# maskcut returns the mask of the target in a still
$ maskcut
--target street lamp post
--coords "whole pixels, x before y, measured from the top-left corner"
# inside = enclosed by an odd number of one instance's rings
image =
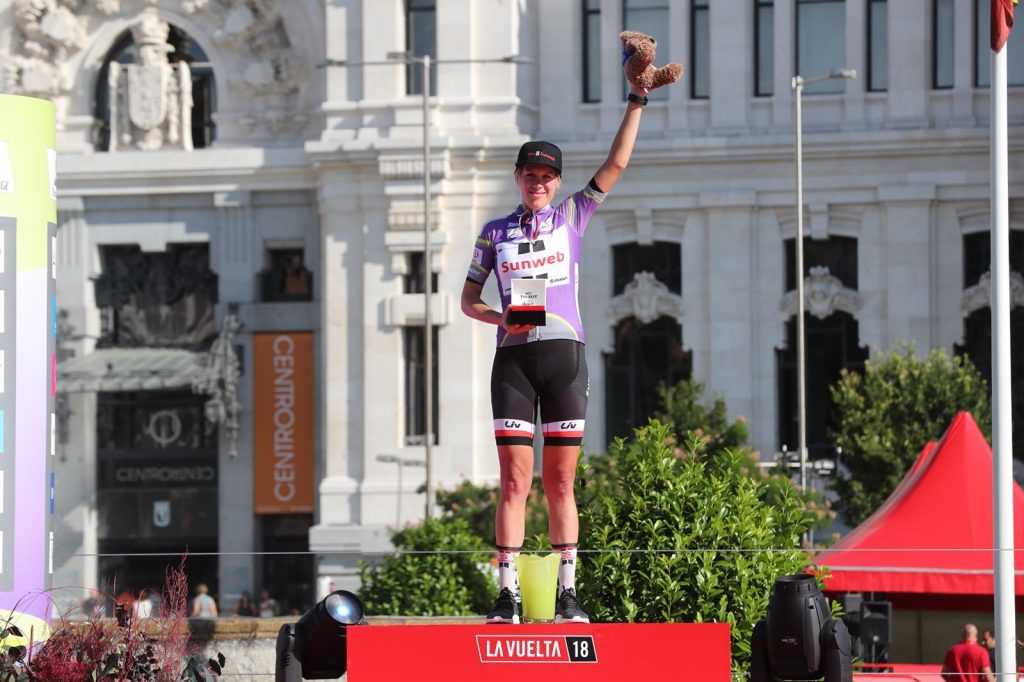
[[[800,468],[800,490],[806,491],[807,475],[805,355],[804,290],[803,213],[802,140],[802,97],[804,86],[810,85],[832,79],[856,79],[856,69],[834,69],[830,73],[806,79],[798,75],[794,76],[791,81],[791,86],[794,92],[795,112],[796,199],[796,212],[797,226],[795,250],[796,254],[797,312],[797,375],[798,441]]]
[[[434,60],[428,55],[419,56],[406,52],[386,52],[386,61],[349,62],[345,60],[328,59],[320,66],[352,66],[393,65],[397,63],[421,64],[423,77],[422,102],[423,191],[424,273],[424,367],[425,417],[424,462],[426,469],[426,488],[425,519],[432,519],[435,493],[433,471],[433,413],[434,409],[433,388],[433,326],[431,302],[432,294],[431,185],[430,110],[429,108],[431,66],[439,64],[467,64],[500,63],[516,64],[531,63],[531,59],[514,55],[491,59],[468,59]]]

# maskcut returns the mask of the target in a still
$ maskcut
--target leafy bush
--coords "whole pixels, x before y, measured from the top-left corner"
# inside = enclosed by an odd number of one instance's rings
[[[839,496],[838,509],[843,519],[851,525],[859,524],[878,508],[895,488],[928,442],[940,438],[958,411],[970,411],[987,439],[991,431],[990,388],[967,357],[950,358],[943,350],[932,350],[925,359],[917,357],[913,345],[902,345],[888,354],[866,362],[863,375],[844,370],[839,381],[831,388],[838,415],[838,428],[831,434],[834,443],[842,448],[842,457],[849,475],[833,480],[833,487]]]
[[[802,570],[808,560],[799,547],[808,516],[792,485],[778,487],[774,504],[765,504],[766,482],[743,471],[742,459],[728,452],[716,453],[714,471],[706,465],[703,441],[691,435],[685,449],[678,448],[670,428],[654,420],[637,432],[634,442],[615,441],[605,462],[608,478],[581,509],[582,546],[595,554],[586,554],[580,568],[581,593],[594,621],[659,622],[727,622],[731,625],[733,660],[737,671],[748,667],[752,627],[764,615],[775,578]]]
[[[360,564],[361,587],[359,595],[368,613],[384,615],[464,615],[484,613],[492,607],[496,594],[496,586],[491,576],[489,561],[493,548],[474,533],[465,519],[446,516],[439,519],[431,519],[418,526],[406,528],[393,534],[392,541],[397,551],[378,565]]]

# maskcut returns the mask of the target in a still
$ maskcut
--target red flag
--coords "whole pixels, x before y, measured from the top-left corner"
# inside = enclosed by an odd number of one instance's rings
[[[1018,3],[1018,0],[991,0],[990,17],[990,38],[992,50],[998,53],[1004,46],[1009,36],[1013,23],[1014,6]]]

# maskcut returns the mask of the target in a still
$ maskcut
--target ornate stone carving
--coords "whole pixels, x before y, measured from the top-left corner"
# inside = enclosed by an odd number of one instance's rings
[[[167,13],[190,15],[205,29],[194,33],[212,36],[223,48],[216,76],[239,94],[239,101],[231,113],[252,133],[278,134],[284,131],[300,130],[309,122],[301,94],[309,77],[308,66],[295,48],[283,15],[285,11],[296,12],[297,3],[274,0],[12,0],[14,24],[9,45],[0,46],[0,91],[52,99],[57,104],[59,122],[75,87],[72,57],[84,49],[98,26],[109,17],[132,17],[140,13],[167,9]]]
[[[241,401],[238,396],[240,385],[240,363],[234,347],[234,340],[242,326],[236,315],[232,312],[225,316],[220,334],[212,344],[210,350],[200,359],[204,369],[201,375],[192,382],[192,391],[210,396],[205,405],[205,414],[208,421],[223,426],[228,442],[228,455],[233,458],[238,456],[237,444],[240,426]]]
[[[82,49],[86,43],[86,24],[74,12],[80,3],[73,0],[16,0],[13,9],[15,22],[11,54],[9,58],[0,59],[3,71],[4,90],[12,93],[45,98],[52,98],[68,94],[73,86],[72,75],[66,64],[68,58]]]
[[[972,313],[980,309],[989,307],[991,302],[991,271],[987,271],[981,275],[977,284],[967,288],[963,291],[961,301],[961,310],[964,317],[968,317]],[[1024,276],[1014,270],[1010,272],[1010,298],[1011,308],[1024,305]]]
[[[302,127],[308,120],[308,116],[295,108],[298,93],[306,78],[305,65],[292,48],[292,44],[275,0],[220,0],[227,7],[221,28],[215,33],[215,40],[231,49],[236,58],[241,77],[231,82],[231,86],[241,91],[251,104],[242,120],[243,125],[251,129],[263,127],[273,133]]]
[[[143,252],[136,246],[103,246],[101,252],[102,274],[94,280],[95,303],[109,322],[98,341],[99,347],[204,347],[215,333],[214,308],[217,297],[217,275],[209,269],[209,245],[193,243],[169,246],[165,253]]]
[[[841,311],[854,314],[860,310],[863,305],[863,299],[857,291],[846,288],[838,278],[831,274],[827,266],[810,267],[808,276],[804,280],[805,311],[821,319],[825,319],[834,312]],[[798,307],[797,291],[793,290],[785,294],[780,303],[780,309],[787,318],[796,314]]]
[[[639,272],[634,277],[633,281],[626,285],[624,292],[610,300],[606,315],[613,324],[630,317],[634,317],[644,324],[650,323],[662,316],[670,316],[682,323],[684,305],[681,297],[673,293],[650,272]]]
[[[183,61],[171,66],[166,55],[174,49],[167,41],[171,27],[150,8],[143,13],[141,20],[130,28],[141,63],[124,65],[111,61],[109,69],[110,151],[126,148],[149,150],[168,148],[192,149],[191,124],[192,98],[192,81],[188,65]]]

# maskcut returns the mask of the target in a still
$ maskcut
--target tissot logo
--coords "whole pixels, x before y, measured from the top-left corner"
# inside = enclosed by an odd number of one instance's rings
[[[517,421],[506,420],[503,425],[508,428],[513,428],[517,429],[521,427],[521,423]]]
[[[577,426],[575,422],[562,422],[559,427],[563,430],[575,430]]]

